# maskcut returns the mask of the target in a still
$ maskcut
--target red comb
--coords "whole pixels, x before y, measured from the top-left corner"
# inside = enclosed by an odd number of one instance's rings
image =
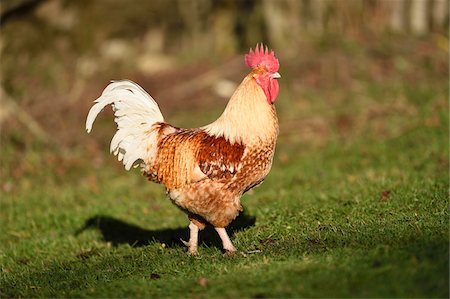
[[[277,72],[279,68],[279,61],[275,56],[273,50],[269,51],[267,45],[264,49],[264,45],[262,43],[256,45],[255,50],[250,49],[249,53],[245,55],[245,62],[249,67],[253,69],[261,65],[264,65],[268,71],[273,72]]]

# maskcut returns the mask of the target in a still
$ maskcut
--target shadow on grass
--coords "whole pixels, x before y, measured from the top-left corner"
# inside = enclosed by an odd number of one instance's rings
[[[189,232],[188,227],[173,228],[167,229],[148,230],[113,217],[102,215],[97,215],[86,220],[85,225],[74,234],[77,235],[88,229],[96,229],[100,231],[105,242],[111,242],[112,246],[117,246],[121,244],[128,244],[136,247],[145,246],[154,241],[162,243],[169,247],[181,246],[182,243],[180,239],[189,240]],[[228,226],[227,230],[231,238],[235,232],[246,229],[254,225],[256,221],[256,217],[247,215],[244,211]],[[221,240],[212,226],[207,226],[199,235],[199,242],[209,246],[214,246],[222,248]]]

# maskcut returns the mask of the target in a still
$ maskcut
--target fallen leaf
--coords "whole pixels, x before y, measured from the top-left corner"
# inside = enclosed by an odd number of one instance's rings
[[[207,287],[208,283],[208,280],[204,277],[199,277],[197,280],[197,284],[201,286],[202,287]]]
[[[387,201],[390,196],[391,192],[390,190],[384,190],[386,191],[381,192],[380,196],[380,200],[383,201]]]

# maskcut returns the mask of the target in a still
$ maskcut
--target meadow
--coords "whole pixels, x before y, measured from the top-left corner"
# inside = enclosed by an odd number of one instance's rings
[[[39,134],[18,117],[6,118],[1,131],[0,297],[117,297],[252,298],[291,297],[409,297],[449,298],[449,236],[448,49],[439,42],[447,37],[438,35],[421,38],[384,35],[375,40],[331,36],[309,41],[297,57],[281,58],[280,95],[276,104],[280,121],[280,134],[272,171],[261,186],[245,194],[242,200],[245,211],[230,227],[231,237],[240,253],[232,257],[222,256],[220,241],[211,228],[200,233],[199,257],[189,257],[179,238],[187,239],[187,217],[169,202],[162,186],[147,182],[137,170],[127,172],[107,151],[114,129],[111,113],[103,113],[89,136],[84,131],[85,117],[91,103],[110,79],[124,75],[140,83],[155,96],[168,122],[181,127],[199,127],[219,116],[226,103],[205,87],[180,100],[157,87],[169,89],[220,67],[226,61],[182,61],[180,68],[161,73],[156,78],[144,76],[129,70],[116,75],[117,70],[107,70],[85,84],[74,100],[63,101],[56,96],[64,90],[65,81],[52,86],[52,67],[45,78],[41,60],[34,61],[29,73],[24,73],[22,86],[6,56],[2,72],[8,79],[6,88],[14,97],[23,98],[17,103],[39,123],[44,133]],[[227,78],[238,84],[248,71],[241,65],[228,71]]]

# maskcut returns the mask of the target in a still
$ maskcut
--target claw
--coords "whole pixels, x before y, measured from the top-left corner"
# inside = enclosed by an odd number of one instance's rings
[[[198,254],[197,247],[193,246],[191,246],[190,242],[184,241],[184,240],[180,238],[180,240],[187,248],[188,246],[188,248],[187,252],[189,256],[198,256]]]
[[[189,256],[197,256],[199,255],[197,249],[193,250],[194,249],[189,248],[187,253],[188,253]]]

